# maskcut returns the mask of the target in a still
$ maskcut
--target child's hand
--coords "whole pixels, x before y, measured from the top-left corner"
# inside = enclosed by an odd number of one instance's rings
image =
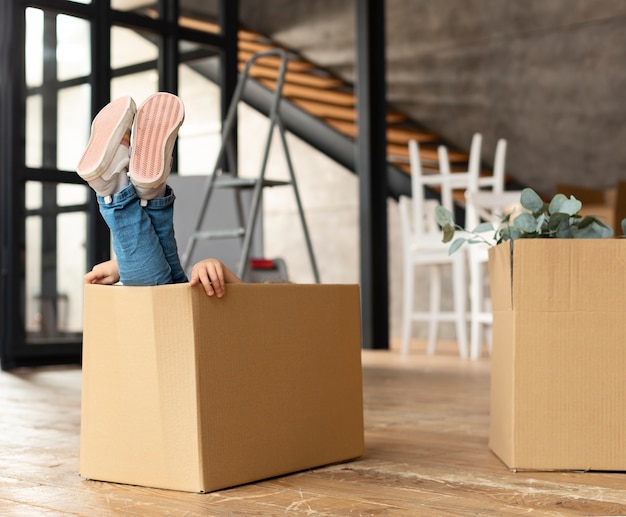
[[[209,258],[201,261],[195,264],[192,269],[191,276],[190,285],[194,286],[200,283],[202,284],[207,295],[210,296],[216,295],[219,299],[225,294],[225,283],[241,283],[240,279],[218,260],[213,258]]]
[[[86,284],[106,284],[108,285],[117,283],[120,279],[118,267],[116,260],[110,260],[95,265],[90,272],[85,275],[84,278]]]

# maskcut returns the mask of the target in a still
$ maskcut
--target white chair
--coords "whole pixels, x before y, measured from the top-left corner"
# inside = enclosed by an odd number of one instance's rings
[[[480,345],[480,330],[483,322],[489,323],[487,315],[488,310],[487,303],[484,297],[484,284],[485,278],[483,274],[484,264],[487,260],[487,247],[477,244],[463,245],[468,265],[470,279],[469,284],[470,306],[469,318],[470,322],[470,357],[475,358],[476,352]],[[486,187],[493,192],[502,192],[504,184],[504,166],[506,150],[506,141],[498,142],[497,163],[497,171],[495,165],[493,175],[481,178],[480,174],[481,166],[481,157],[482,137],[481,133],[474,133],[471,142],[468,169],[465,173],[468,177],[466,188],[466,192],[478,190],[482,187]],[[479,218],[471,206],[466,203],[465,228],[470,231],[477,226]],[[440,154],[440,168],[444,174],[452,174],[447,149],[443,148]]]
[[[482,221],[491,221],[496,229],[499,225],[503,214],[511,210],[519,201],[520,192],[504,191],[507,142],[505,139],[499,139],[496,145],[493,172],[489,175],[481,176],[481,155],[482,137],[479,132],[472,137],[468,170],[469,179],[465,197],[465,230],[472,231]],[[488,260],[488,245],[470,244],[465,246],[469,272],[470,324],[470,357],[477,360],[480,356],[483,340],[487,340],[487,345],[491,351],[491,333],[486,331],[483,338],[483,329],[491,326],[492,318],[490,300],[485,288],[487,282],[486,267]],[[441,170],[450,171],[450,164],[445,150],[440,161]],[[491,245],[495,245],[495,231],[493,236],[484,235]]]
[[[505,175],[505,167],[507,143],[505,139],[499,139],[496,146],[493,171],[492,175],[480,176],[480,159],[470,164],[469,175],[469,184],[465,196],[466,203],[465,220],[465,227],[467,231],[471,231],[479,225],[481,221],[492,222],[496,230],[500,224],[502,215],[512,209],[519,201],[520,192],[504,191]],[[469,293],[470,297],[470,356],[473,360],[480,358],[483,341],[486,341],[491,352],[491,336],[490,329],[492,322],[492,315],[490,303],[490,298],[486,293],[485,287],[487,283],[486,265],[488,261],[488,245],[471,244],[466,248],[470,281]],[[495,231],[494,235],[484,236],[495,246]]]
[[[453,208],[452,190],[457,189],[466,190],[469,174],[451,174],[449,169],[435,174],[423,174],[417,141],[411,140],[409,144],[409,153],[411,168],[412,198],[402,196],[399,202],[403,239],[404,283],[402,337],[402,354],[407,356],[410,345],[413,321],[427,321],[429,325],[427,350],[430,354],[434,353],[436,347],[439,321],[455,322],[456,326],[456,335],[460,357],[468,358],[466,301],[467,297],[466,276],[466,257],[462,250],[450,256],[448,244],[442,242],[442,232],[435,220],[434,211],[439,202],[433,199],[427,199],[426,187],[440,189],[442,205],[452,212]],[[418,265],[428,267],[430,272],[429,312],[414,311],[415,269]],[[454,308],[452,312],[441,311],[442,267],[452,267],[453,298]],[[445,149],[440,147],[438,152],[443,153]]]

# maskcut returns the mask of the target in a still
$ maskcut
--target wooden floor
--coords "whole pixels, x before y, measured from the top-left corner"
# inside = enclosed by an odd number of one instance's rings
[[[396,351],[363,352],[366,454],[358,460],[204,495],[88,481],[78,476],[81,371],[77,368],[67,367],[25,370],[0,374],[0,516],[110,516],[305,515],[309,516],[432,515],[626,515],[626,473],[511,473],[488,449],[489,360],[473,362],[459,360],[450,346],[431,358],[418,348],[404,361]]]

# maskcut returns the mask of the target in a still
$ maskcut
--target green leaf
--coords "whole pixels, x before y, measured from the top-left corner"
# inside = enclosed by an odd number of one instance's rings
[[[561,206],[559,212],[562,212],[572,216],[578,213],[582,207],[582,203],[573,196],[571,196],[569,200],[564,201]]]
[[[548,227],[549,231],[554,237],[559,238],[572,238],[573,236],[571,232],[570,217],[568,214],[560,212],[552,214],[549,220]]]
[[[532,188],[526,188],[522,190],[520,198],[520,202],[523,207],[529,210],[533,213],[536,213],[542,211],[544,206],[543,200],[540,197]]]
[[[543,231],[544,223],[547,227],[547,222],[546,215],[542,212],[537,218],[536,232],[540,233]]]
[[[457,251],[466,241],[466,238],[457,238],[450,246],[448,254],[451,255]]]
[[[558,193],[551,200],[549,205],[548,210],[550,214],[554,214],[560,212],[561,212],[561,207],[563,203],[567,201],[567,197],[564,194]]]
[[[591,219],[591,222],[582,227],[572,227],[572,234],[574,238],[607,238],[612,237],[614,233],[613,229],[597,218],[593,216],[587,216],[585,220]]]
[[[476,233],[493,232],[495,229],[492,223],[488,222],[484,222],[480,224],[472,231],[472,233]]]
[[[435,218],[438,224],[443,227],[447,225],[453,225],[454,221],[451,212],[441,205],[435,206]]]
[[[451,241],[454,236],[455,232],[455,228],[453,224],[447,223],[443,225],[443,237],[442,241],[443,243],[447,243]]]
[[[597,219],[593,216],[586,216],[578,222],[577,226],[579,229],[583,229],[588,226],[596,220]]]
[[[535,232],[537,228],[537,219],[531,214],[526,212],[521,214],[513,220],[513,227],[523,232]]]
[[[498,230],[497,235],[497,244],[499,244],[508,240],[510,240],[510,229],[507,225],[506,227],[502,227]]]

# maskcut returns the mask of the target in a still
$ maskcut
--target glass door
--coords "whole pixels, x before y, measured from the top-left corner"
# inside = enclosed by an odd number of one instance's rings
[[[3,127],[2,148],[7,154],[2,163],[2,320],[2,369],[20,366],[75,362],[80,360],[82,333],[82,279],[87,261],[89,223],[93,209],[88,189],[72,171],[87,133],[83,116],[90,112],[90,88],[85,79],[90,76],[90,27],[86,19],[30,7],[21,7],[19,2],[11,2],[12,6],[3,6],[4,35],[10,35],[3,73],[2,106]],[[90,253],[94,254],[98,236],[92,236]],[[103,234],[100,241],[108,238]]]
[[[6,370],[23,366],[80,363],[83,319],[83,274],[96,263],[111,258],[110,234],[98,212],[93,192],[74,171],[89,138],[91,121],[100,108],[116,96],[132,94],[138,104],[155,91],[186,92],[185,104],[190,121],[188,132],[181,131],[178,147],[185,149],[185,159],[174,158],[175,172],[192,173],[214,160],[206,152],[219,137],[221,124],[220,103],[224,104],[224,84],[216,85],[198,73],[198,65],[207,60],[222,59],[222,73],[232,79],[236,74],[236,49],[225,66],[225,20],[219,16],[220,9],[231,14],[229,21],[236,39],[236,11],[227,0],[207,4],[213,11],[202,19],[217,19],[217,24],[205,23],[188,28],[190,17],[179,11],[179,0],[159,0],[146,9],[146,3],[129,0],[92,1],[50,0],[44,1],[0,0],[0,119],[0,256],[2,265],[0,283],[0,366]]]

